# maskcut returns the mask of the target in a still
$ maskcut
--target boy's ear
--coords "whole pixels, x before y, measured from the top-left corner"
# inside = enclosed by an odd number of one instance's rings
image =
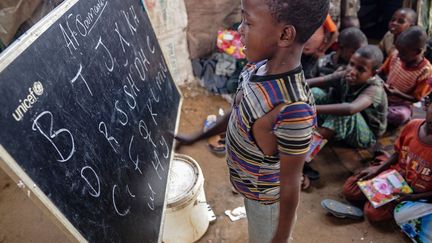
[[[417,55],[418,55],[422,54],[425,50],[425,48],[419,48],[417,51]]]
[[[280,40],[279,40],[283,48],[291,45],[294,41],[296,36],[296,30],[294,26],[292,25],[287,25],[283,26],[280,38]]]

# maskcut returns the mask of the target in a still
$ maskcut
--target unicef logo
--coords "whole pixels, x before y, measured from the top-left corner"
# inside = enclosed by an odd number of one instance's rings
[[[44,89],[42,83],[39,81],[38,81],[34,83],[33,86],[33,91],[36,95],[41,96],[43,93]]]

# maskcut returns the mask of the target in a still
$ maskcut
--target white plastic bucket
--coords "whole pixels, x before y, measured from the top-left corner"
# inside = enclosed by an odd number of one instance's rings
[[[194,242],[200,239],[207,230],[209,224],[207,210],[207,205],[203,187],[204,183],[202,172],[197,162],[192,158],[188,156],[179,154],[175,154],[170,171],[170,175],[168,181],[167,207],[165,211],[165,217],[163,233],[163,242],[168,243],[174,242],[177,243],[187,243]]]

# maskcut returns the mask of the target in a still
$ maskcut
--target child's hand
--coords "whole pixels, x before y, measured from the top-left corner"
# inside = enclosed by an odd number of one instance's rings
[[[410,194],[401,192],[396,192],[398,193],[394,193],[394,195],[398,195],[400,197],[395,200],[399,203],[405,201],[416,201],[417,199],[415,195],[415,194],[410,193],[412,194]]]
[[[390,87],[388,84],[384,83],[384,88],[387,94],[392,95],[395,93],[395,89]]]
[[[357,176],[357,178],[359,181],[366,180],[376,177],[379,173],[379,167],[377,166],[371,166],[373,167],[369,167],[361,171]]]

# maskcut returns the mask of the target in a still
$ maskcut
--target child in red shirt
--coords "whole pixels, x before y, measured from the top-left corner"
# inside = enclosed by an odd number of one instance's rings
[[[425,104],[426,114],[426,119],[419,119],[413,120],[406,125],[400,135],[395,145],[395,152],[388,160],[377,166],[372,166],[365,169],[359,173],[350,177],[346,182],[344,186],[344,194],[347,200],[357,203],[364,203],[364,214],[369,220],[374,222],[387,220],[393,218],[393,211],[398,202],[407,201],[414,201],[425,200],[432,203],[432,106],[430,101],[427,97]],[[361,191],[357,185],[357,181],[368,179],[375,177],[388,169],[395,169],[402,175],[414,192],[411,194],[400,194],[401,197],[396,201],[384,205],[377,208],[374,208]]]

